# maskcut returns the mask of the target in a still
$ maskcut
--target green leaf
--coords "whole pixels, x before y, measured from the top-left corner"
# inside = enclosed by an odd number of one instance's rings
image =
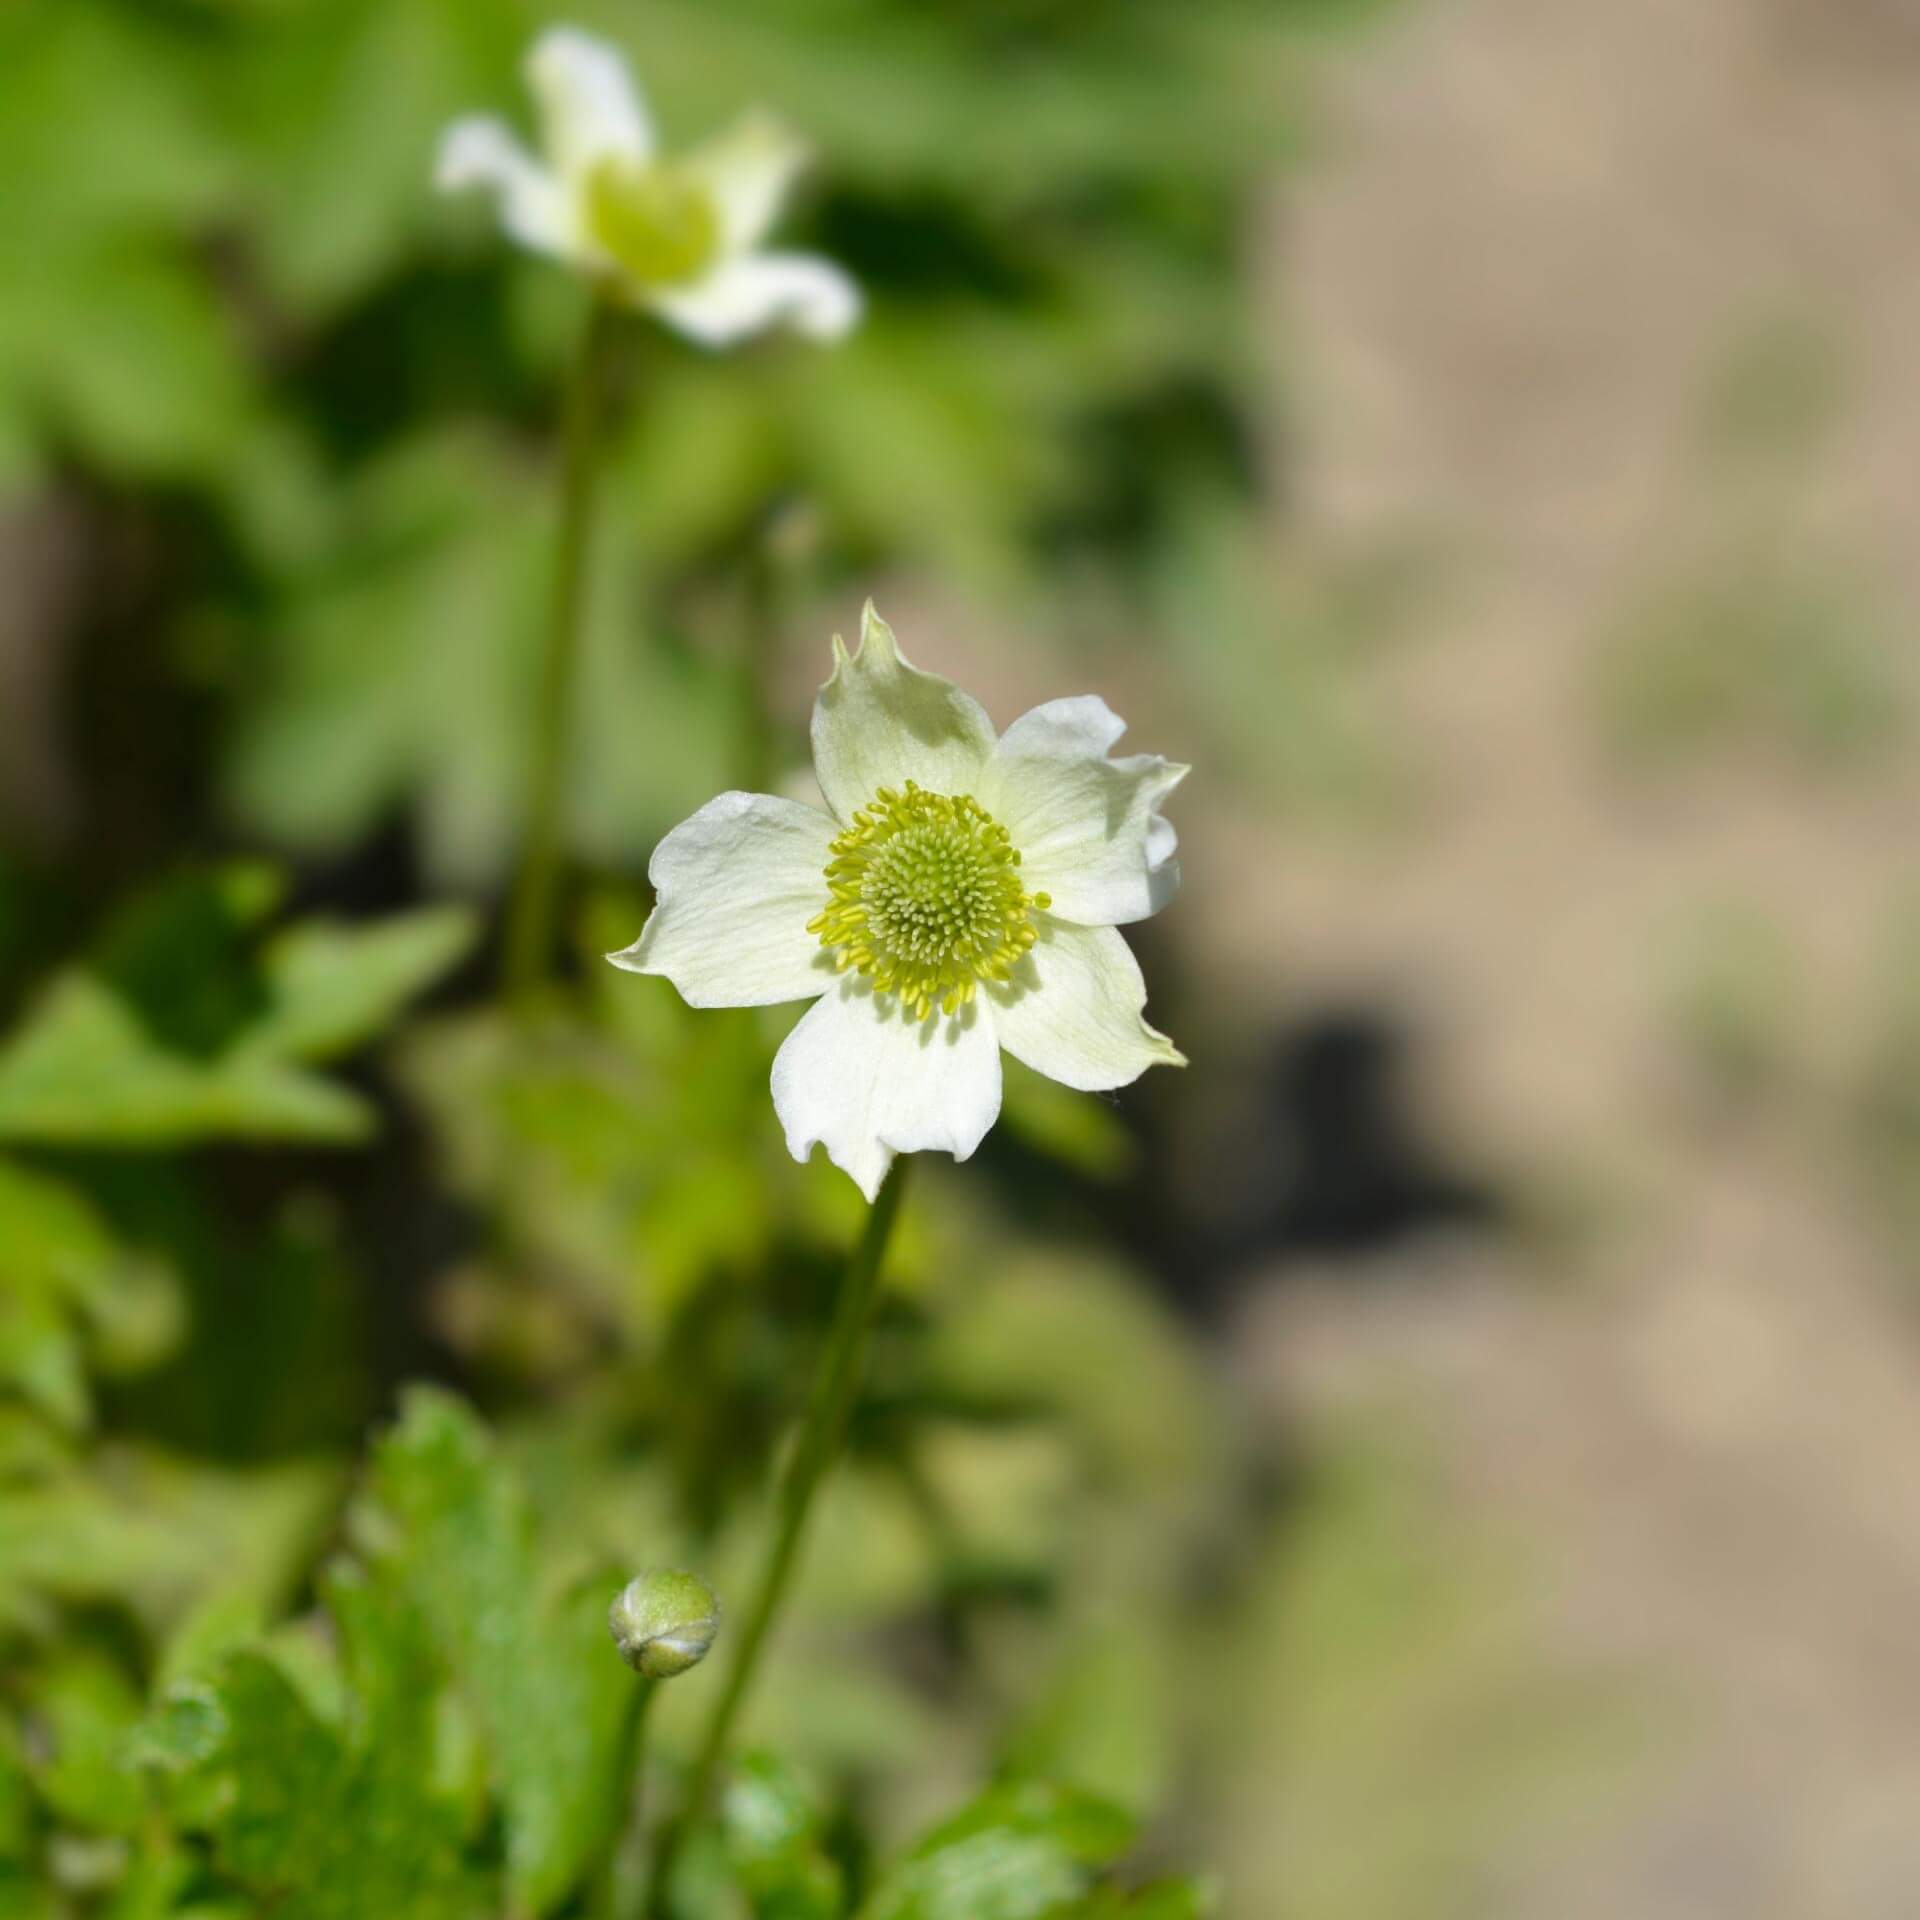
[[[357,475],[342,503],[343,530],[321,563],[286,584],[269,671],[241,720],[227,775],[227,803],[243,819],[283,842],[327,851],[349,845],[398,805],[413,809],[433,871],[461,883],[493,875],[513,847],[530,743],[529,718],[545,637],[553,516],[545,478],[514,450],[467,430],[412,434]],[[643,632],[645,576],[630,540],[600,541],[586,599],[568,828],[577,849],[610,863],[640,857],[688,794],[722,785],[729,712],[718,669]]]
[[[1178,1673],[1191,1629],[1147,1607],[1133,1613],[1070,1594],[1064,1597],[1055,1626],[1062,1644],[1055,1669],[1038,1671],[1001,1746],[1002,1761],[1020,1773],[1071,1781],[1135,1808],[1159,1804],[1167,1786],[1166,1771],[1180,1748],[1174,1708],[1181,1692]]]
[[[505,1822],[508,1890],[519,1908],[546,1913],[563,1899],[606,1843],[618,1797],[610,1786],[631,1679],[619,1664],[608,1635],[605,1610],[613,1589],[553,1594],[543,1574],[528,1503],[473,1413],[448,1394],[422,1388],[408,1394],[399,1424],[378,1449],[360,1529],[371,1549],[415,1597],[481,1727],[493,1757]]]
[[[294,1464],[245,1474],[185,1464],[145,1450],[119,1449],[97,1456],[90,1471],[68,1459],[49,1460],[14,1484],[0,1484],[0,1621],[34,1617],[50,1601],[122,1607],[159,1634],[222,1594],[247,1599],[262,1613],[283,1600],[311,1550],[315,1533],[337,1496],[337,1474],[324,1467]]]
[[[85,1642],[72,1641],[58,1648],[30,1676],[25,1703],[37,1750],[29,1767],[38,1793],[60,1819],[84,1830],[123,1834],[136,1830],[145,1809],[138,1779],[125,1760],[124,1743],[140,1712],[142,1699],[118,1664]]]
[[[128,1004],[145,1026],[171,1050],[202,1058],[213,1058],[261,1015],[267,997],[251,952],[259,929],[284,898],[285,880],[274,868],[255,862],[235,862],[205,869],[191,869],[141,890],[115,912],[89,955],[88,970]]]
[[[70,240],[22,260],[0,247],[0,276],[10,295],[0,306],[0,412],[17,408],[51,426],[109,471],[156,478],[214,475],[238,444],[253,402],[247,378],[213,291],[180,261],[145,243],[101,244],[85,251]]]
[[[150,1756],[180,1766],[207,1806],[220,1808],[210,1817],[223,1867],[243,1881],[273,1889],[312,1875],[326,1864],[342,1802],[346,1762],[338,1735],[321,1721],[275,1664],[263,1655],[244,1651],[230,1659],[216,1687],[178,1688],[161,1703],[162,1725],[142,1746]]]
[[[332,307],[392,270],[428,222],[434,145],[441,128],[457,114],[506,103],[530,21],[516,0],[292,0],[276,7],[270,28],[250,36],[230,74],[234,126],[256,166],[263,201],[265,262],[279,292],[304,309]]]
[[[370,1914],[406,1914],[409,1920],[466,1920],[492,1905],[480,1877],[462,1860],[459,1821],[429,1788],[439,1667],[424,1624],[403,1596],[343,1567],[326,1584],[342,1645],[347,1719],[337,1726],[321,1717],[272,1658],[251,1650],[231,1656],[213,1682],[178,1685],[163,1699],[135,1746],[141,1759],[166,1779],[177,1818],[211,1833],[221,1869],[267,1899],[285,1920],[359,1920]]]
[[[194,99],[189,46],[111,0],[28,0],[0,15],[0,66],[10,82],[0,94],[0,172],[18,185],[13,217],[43,225],[168,227],[215,213],[228,186],[232,163]]]
[[[271,1058],[319,1062],[345,1054],[382,1032],[406,1005],[464,956],[477,936],[476,918],[463,907],[435,907],[393,917],[369,928],[306,921],[270,943],[263,963],[272,1003],[266,1017],[246,1036],[246,1051]]]
[[[211,1904],[191,1897],[190,1889],[204,1877],[191,1850],[170,1833],[150,1825],[134,1847],[125,1873],[100,1911],[101,1920],[247,1920],[246,1914],[226,1903]]]
[[[328,1602],[342,1637],[348,1703],[347,1740],[356,1763],[346,1794],[344,1833],[356,1836],[356,1850],[366,1862],[384,1861],[393,1888],[384,1905],[371,1886],[358,1904],[338,1901],[324,1910],[342,1916],[388,1911],[427,1920],[434,1915],[473,1912],[480,1889],[459,1856],[463,1822],[457,1803],[436,1798],[437,1697],[445,1664],[440,1636],[412,1598],[380,1574],[338,1568],[326,1586]]]
[[[466,949],[475,928],[462,909],[429,909],[362,929],[309,922],[280,935],[255,962],[242,937],[272,898],[259,868],[184,879],[161,888],[113,927],[95,963],[57,976],[0,1053],[0,1139],[75,1146],[160,1147],[218,1138],[351,1143],[368,1137],[374,1116],[360,1097],[304,1069],[367,1040]]]
[[[90,976],[75,973],[56,981],[29,1015],[24,1028],[0,1053],[0,1139],[66,1145],[162,1148],[210,1138],[293,1139],[348,1145],[369,1137],[374,1121],[364,1102],[343,1089],[269,1059],[242,1056],[207,1064],[161,1050],[125,1003]]]
[[[148,475],[210,474],[229,449],[253,402],[250,377],[210,277],[190,251],[196,230],[222,207],[236,173],[236,157],[209,132],[192,51],[185,40],[100,0],[29,0],[0,14],[0,173],[10,184],[8,217],[0,229],[0,414],[24,421],[28,440],[58,437],[110,469]]]
[[[171,1276],[135,1259],[119,1246],[88,1202],[66,1184],[0,1160],[0,1384],[10,1384],[65,1429],[79,1429],[89,1420],[91,1398],[85,1371],[89,1354],[113,1370],[133,1370],[161,1358],[181,1329],[181,1305]]]
[[[63,1427],[77,1430],[89,1420],[90,1402],[78,1335],[68,1308],[92,1258],[111,1259],[110,1242],[99,1255],[90,1248],[86,1228],[94,1223],[75,1200],[72,1213],[59,1203],[67,1197],[57,1183],[36,1181],[0,1162],[0,1382],[20,1393]]]
[[[1099,1870],[1112,1864],[1133,1841],[1134,1822],[1121,1808],[1093,1796],[1039,1782],[1022,1782],[992,1788],[961,1813],[936,1828],[881,1880],[861,1910],[861,1920],[1035,1920],[1064,1912],[1089,1891]]]
[[[659,1028],[616,1038],[589,1027],[526,1029],[487,1013],[434,1021],[408,1037],[399,1058],[407,1089],[431,1116],[456,1189],[486,1210],[529,1263],[565,1270],[604,1315],[641,1338],[658,1337],[672,1312],[716,1268],[749,1272],[764,1264],[790,1196],[808,1182],[764,1124],[770,1048],[750,1018],[703,1019],[650,993],[627,994],[622,976],[602,968],[634,1017],[661,1012]],[[844,1245],[844,1222],[835,1218],[829,1246]]]

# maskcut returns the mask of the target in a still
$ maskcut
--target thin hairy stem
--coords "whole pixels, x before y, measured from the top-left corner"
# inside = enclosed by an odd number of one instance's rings
[[[882,1262],[902,1200],[910,1160],[902,1156],[881,1189],[845,1271],[804,1420],[780,1484],[776,1522],[722,1690],[715,1701],[678,1816],[663,1833],[654,1859],[647,1913],[656,1917],[664,1913],[670,1874],[686,1829],[702,1816],[772,1626],[787,1596],[816,1492],[842,1448],[879,1299]]]
[[[643,1675],[631,1686],[619,1735],[614,1770],[617,1799],[610,1820],[606,1854],[593,1881],[587,1908],[592,1920],[616,1920],[622,1909],[621,1890],[634,1884],[637,1871],[634,1852],[642,1808],[646,1757],[646,1733],[649,1711],[661,1682]]]

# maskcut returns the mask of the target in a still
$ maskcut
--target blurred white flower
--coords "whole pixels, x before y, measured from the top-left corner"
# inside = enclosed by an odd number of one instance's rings
[[[493,117],[462,118],[446,130],[435,175],[442,190],[488,187],[498,195],[503,226],[516,241],[591,273],[625,302],[650,310],[685,335],[707,346],[726,346],[783,322],[813,339],[832,340],[848,332],[861,313],[860,292],[844,270],[817,256],[763,250],[762,245],[805,155],[775,123],[756,116],[678,159],[660,156],[647,110],[618,50],[578,29],[555,26],[535,41],[526,68],[541,120],[541,157],[528,152],[505,122]]]
[[[816,699],[812,727],[815,770],[829,811],[766,795],[726,792],[663,838],[649,867],[658,902],[635,945],[609,958],[630,971],[667,977],[693,1007],[743,1006],[815,998],[776,1056],[771,1089],[793,1156],[804,1161],[819,1142],[872,1200],[896,1153],[939,1149],[967,1159],[994,1122],[1001,1102],[1000,1048],[1068,1087],[1098,1091],[1128,1084],[1153,1064],[1185,1064],[1177,1049],[1144,1020],[1145,982],[1118,926],[1156,913],[1178,887],[1175,833],[1158,809],[1188,769],[1154,756],[1109,757],[1125,726],[1096,695],[1055,700],[1032,710],[998,737],[979,703],[946,681],[910,666],[869,604],[856,656],[835,636],[835,671]]]

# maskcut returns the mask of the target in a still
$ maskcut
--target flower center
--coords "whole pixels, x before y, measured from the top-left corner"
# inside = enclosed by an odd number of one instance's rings
[[[1051,906],[1049,895],[1024,891],[1018,871],[1021,857],[1006,833],[971,797],[926,792],[909,779],[902,794],[884,787],[832,844],[826,868],[829,903],[807,926],[835,956],[838,970],[857,969],[882,994],[897,994],[908,1017],[925,1020],[937,1007],[949,1016],[972,999],[981,979],[1003,981],[1037,938],[1029,912]]]
[[[720,248],[719,213],[706,186],[683,170],[660,164],[641,165],[616,157],[604,158],[588,172],[584,187],[586,225],[591,239],[635,281],[653,285],[670,285],[696,279],[712,264]]]

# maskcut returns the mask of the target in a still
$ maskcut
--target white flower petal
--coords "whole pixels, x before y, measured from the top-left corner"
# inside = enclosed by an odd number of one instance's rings
[[[527,61],[527,80],[539,106],[543,144],[550,162],[570,182],[609,156],[639,163],[651,158],[655,143],[651,121],[623,54],[612,45],[577,28],[556,25],[536,40]]]
[[[1022,856],[1022,882],[1030,891],[1048,893],[1055,917],[1086,925],[1116,926],[1146,918],[1170,902],[1179,884],[1175,830],[1156,811],[1189,769],[1156,756],[1107,757],[1126,726],[1096,695],[1050,701],[1021,717],[1000,737],[982,804],[1005,826]]]
[[[834,983],[831,957],[805,928],[828,898],[823,875],[836,825],[817,809],[765,795],[731,792],[720,795],[670,832],[656,847],[648,870],[658,901],[633,947],[608,957],[625,970],[669,978],[690,1005],[701,1008],[771,1004],[820,994]]]
[[[958,1015],[915,1022],[904,1017],[894,999],[877,997],[858,976],[847,976],[807,1011],[779,1050],[772,1072],[772,1094],[793,1156],[804,1162],[819,1142],[872,1201],[896,1152],[946,1151],[960,1161],[970,1157],[998,1115],[1001,1097],[1001,1074],[993,1011],[978,1000]]]
[[[989,985],[1000,1043],[1026,1065],[1068,1087],[1101,1092],[1129,1084],[1154,1064],[1185,1065],[1184,1055],[1144,1020],[1145,985],[1138,965],[1124,938],[1111,927],[1085,927],[1060,922],[1047,913],[1034,915],[1039,942],[1014,969],[1010,985]]]
[[[909,777],[931,792],[953,795],[978,793],[995,744],[992,725],[979,703],[941,677],[913,668],[899,652],[892,631],[868,603],[864,611],[860,650],[850,658],[839,636],[834,637],[835,672],[818,694],[811,721],[814,768],[829,807],[846,822],[885,785],[898,789]]]
[[[741,255],[757,247],[772,227],[794,179],[806,161],[806,148],[776,121],[757,113],[742,120],[726,133],[703,144],[686,157],[685,168],[706,186],[719,209],[724,250],[730,255]]]
[[[708,347],[728,346],[782,323],[812,340],[831,341],[847,333],[858,319],[863,305],[857,286],[842,269],[823,258],[803,254],[753,253],[726,259],[696,283],[683,289],[645,289],[644,302],[688,338]]]
[[[481,185],[493,189],[499,198],[503,226],[516,241],[533,249],[563,256],[573,252],[574,224],[569,199],[559,181],[527,152],[504,122],[490,117],[470,117],[455,122],[443,135],[436,163],[435,182],[442,191],[458,191]]]

